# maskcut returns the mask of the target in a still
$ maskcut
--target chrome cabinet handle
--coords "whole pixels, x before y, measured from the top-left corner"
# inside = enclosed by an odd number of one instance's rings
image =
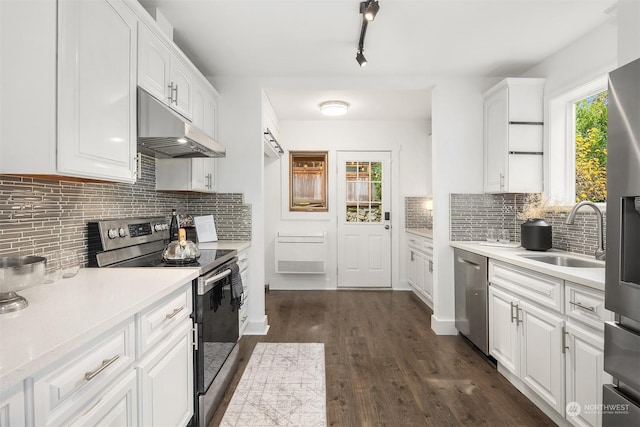
[[[169,94],[168,99],[170,104],[174,102],[173,97],[174,89],[174,85],[172,81],[168,87],[169,89]]]
[[[169,320],[173,318],[184,309],[184,306],[181,306],[181,307],[174,309],[172,313],[168,314],[165,316],[166,320]]]
[[[90,381],[107,368],[117,360],[121,356],[117,355],[112,358],[103,360],[102,364],[99,367],[92,371],[86,372],[84,376],[86,381]]]
[[[500,188],[501,190],[504,189],[505,184],[504,179],[505,178],[503,173],[500,173]]]
[[[173,99],[173,103],[176,105],[178,105],[178,85],[176,84],[173,90],[175,94],[175,97]]]
[[[433,261],[430,260],[429,263],[429,272],[432,273],[433,271]]]
[[[590,306],[586,306],[578,302],[569,301],[570,304],[575,306],[581,309],[586,310],[591,312],[595,312],[596,311],[595,307]]]
[[[511,323],[513,323],[516,318],[516,316],[514,316],[514,308],[518,309],[517,308],[517,305],[512,302],[510,302],[511,309],[510,307],[511,313]]]
[[[564,355],[569,348],[569,347],[567,344],[567,335],[570,333],[566,331],[566,327],[563,326],[562,329],[562,352]]]
[[[192,328],[193,334],[193,346],[195,351],[199,350],[198,349],[198,323],[194,323],[193,325],[194,327]]]
[[[413,251],[411,251],[410,254],[410,260],[413,262],[415,259],[415,255]]]
[[[523,321],[520,317],[520,312],[524,311],[520,308],[519,309],[519,305],[516,305],[516,324],[518,325],[521,323],[523,323]]]

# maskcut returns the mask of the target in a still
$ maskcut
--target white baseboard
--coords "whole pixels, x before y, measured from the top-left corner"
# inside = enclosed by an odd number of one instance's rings
[[[431,329],[438,335],[456,335],[459,333],[455,327],[455,319],[438,319],[435,315],[431,315]]]
[[[268,317],[265,315],[262,321],[258,322],[249,321],[249,322],[243,334],[244,335],[267,335],[269,328]]]

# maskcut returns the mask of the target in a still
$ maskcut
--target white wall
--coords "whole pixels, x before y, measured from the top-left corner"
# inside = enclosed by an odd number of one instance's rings
[[[265,169],[266,262],[267,280],[271,289],[335,289],[337,285],[336,263],[337,243],[336,181],[335,164],[337,150],[389,150],[392,154],[392,210],[392,282],[394,289],[407,289],[405,266],[401,261],[401,250],[404,246],[404,195],[426,195],[430,184],[430,169],[431,161],[428,145],[429,125],[427,121],[384,121],[368,122],[338,120],[334,122],[322,121],[280,121],[280,141],[287,152],[280,160],[266,162]],[[310,215],[300,214],[298,219],[292,219],[286,209],[288,198],[288,153],[292,150],[316,150],[329,151],[329,212],[325,214],[315,214],[315,219],[309,219]],[[274,248],[275,235],[279,231],[303,231],[326,231],[328,238],[329,261],[326,275],[295,275],[275,273]]]
[[[640,0],[619,0],[618,5],[618,65],[621,66],[630,62],[640,57]]]
[[[227,158],[218,160],[218,191],[228,193],[244,193],[246,203],[252,205],[252,243],[249,249],[249,322],[245,334],[267,334],[268,322],[265,314],[264,293],[265,276],[264,271],[264,232],[263,158],[261,121],[262,117],[262,90],[259,80],[249,79],[219,78],[214,81],[214,85],[221,95],[219,99],[218,138],[227,147]]]
[[[432,99],[433,200],[434,286],[434,311],[431,321],[431,327],[438,334],[457,334],[454,324],[455,309],[454,304],[454,268],[453,249],[449,246],[450,226],[449,197],[451,193],[479,193],[483,191],[483,107],[482,90],[485,85],[484,79],[466,79],[444,80],[439,82],[433,90]]]

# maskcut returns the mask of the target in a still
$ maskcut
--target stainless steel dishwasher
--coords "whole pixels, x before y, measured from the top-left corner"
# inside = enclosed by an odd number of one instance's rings
[[[455,287],[455,328],[487,355],[489,350],[488,330],[488,278],[487,274],[488,262],[486,257],[459,249],[454,249],[455,267],[454,273]]]

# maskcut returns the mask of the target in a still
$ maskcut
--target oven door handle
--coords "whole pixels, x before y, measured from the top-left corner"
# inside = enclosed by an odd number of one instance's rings
[[[227,270],[223,272],[204,280],[204,282],[202,288],[198,294],[203,295],[207,293],[214,285],[214,283],[228,276],[232,273],[232,269],[227,269]]]

